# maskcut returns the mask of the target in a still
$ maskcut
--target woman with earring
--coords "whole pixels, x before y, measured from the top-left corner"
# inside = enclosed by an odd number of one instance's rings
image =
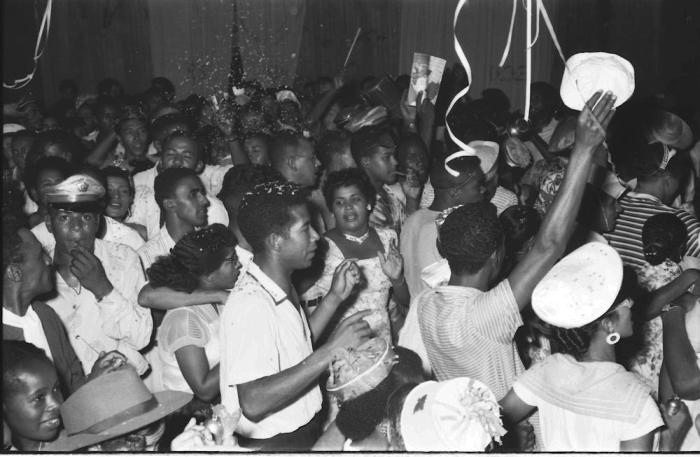
[[[648,452],[653,451],[654,433],[666,423],[672,428],[674,423],[664,411],[665,422],[648,386],[616,361],[615,346],[620,340],[633,335],[630,292],[634,278],[623,278],[622,262],[615,250],[606,244],[594,242],[583,246],[562,259],[535,288],[532,297],[533,309],[539,318],[549,325],[553,354],[518,377],[512,388],[501,401],[504,420],[507,424],[515,424],[538,411],[543,442],[537,442],[541,451],[603,451],[612,452],[625,451]],[[678,432],[666,429],[661,432],[661,450],[672,450],[676,444]]]
[[[323,297],[329,290],[335,268],[345,259],[355,259],[359,268],[360,284],[344,305],[342,313],[335,317],[339,321],[361,310],[371,310],[376,311],[366,318],[375,335],[386,339],[391,343],[391,326],[388,306],[390,298],[403,305],[408,306],[409,296],[403,273],[403,261],[398,249],[397,234],[392,229],[370,228],[369,217],[375,202],[376,193],[368,179],[362,171],[355,168],[330,173],[324,187],[324,196],[329,209],[333,212],[336,223],[335,228],[327,232],[324,236],[329,245],[323,272],[320,278],[304,295],[307,308],[313,308],[318,297]]]

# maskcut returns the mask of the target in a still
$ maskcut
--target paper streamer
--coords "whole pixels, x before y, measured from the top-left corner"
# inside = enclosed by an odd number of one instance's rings
[[[33,70],[23,78],[17,79],[12,83],[10,84],[3,82],[3,87],[9,89],[17,90],[22,88],[29,84],[33,78],[38,67],[38,61],[45,49],[49,34],[52,5],[53,0],[47,0],[47,3],[44,15],[42,19],[37,39],[33,61]],[[41,46],[42,40],[42,36],[45,36],[43,48]]]
[[[453,176],[458,177],[460,173],[449,166],[448,162],[456,158],[476,155],[476,151],[458,138],[452,131],[447,119],[456,102],[468,92],[472,81],[472,74],[470,65],[456,36],[456,27],[459,15],[468,0],[459,0],[455,13],[453,23],[453,33],[455,50],[460,62],[464,67],[468,77],[468,85],[456,94],[450,103],[446,112],[446,118],[445,125],[450,139],[462,149],[448,156],[445,160],[445,170]],[[535,37],[531,40],[531,21],[528,20],[526,47],[527,56],[539,37],[540,17],[542,18],[552,39],[559,56],[564,65],[566,73],[572,74],[557,37],[547,11],[542,0],[536,0],[536,30]],[[500,68],[504,65],[510,52],[515,18],[517,9],[517,0],[513,0],[512,10],[508,36],[503,54],[499,63]],[[531,69],[528,61],[526,72],[526,102],[525,118],[527,121],[529,113]],[[531,20],[532,0],[527,0],[526,10]],[[597,127],[604,132],[606,131],[595,116],[591,116]],[[580,90],[576,90],[587,108],[586,102]]]
[[[453,142],[463,149],[450,155],[445,160],[445,169],[452,176],[457,177],[460,173],[448,166],[448,162],[459,157],[472,156],[476,156],[476,151],[454,135],[447,120],[451,111],[458,100],[468,93],[472,80],[472,71],[469,63],[456,36],[456,27],[460,12],[467,2],[467,0],[460,0],[456,8],[453,23],[453,28],[454,44],[457,55],[467,74],[468,80],[467,86],[456,94],[449,105],[445,116],[446,120],[445,125],[449,136]]]

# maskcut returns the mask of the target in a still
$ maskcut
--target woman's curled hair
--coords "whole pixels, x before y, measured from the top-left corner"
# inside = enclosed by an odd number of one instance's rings
[[[198,288],[200,278],[213,272],[219,268],[225,259],[224,247],[235,247],[237,240],[231,231],[222,224],[214,224],[205,228],[190,233],[181,239],[172,249],[170,255],[159,257],[147,272],[152,287],[167,287],[177,291],[190,293]]]

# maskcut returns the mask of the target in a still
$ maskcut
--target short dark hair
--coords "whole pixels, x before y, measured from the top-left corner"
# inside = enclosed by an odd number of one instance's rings
[[[36,189],[38,177],[40,173],[46,170],[55,170],[60,172],[64,179],[71,175],[74,170],[70,163],[60,157],[54,156],[50,156],[48,157],[41,157],[30,167],[26,167],[24,171],[23,181],[26,189]]]
[[[488,202],[467,203],[449,214],[440,228],[439,233],[441,252],[447,260],[452,273],[475,273],[479,271],[493,254],[502,244],[504,240],[503,231],[497,215],[496,207]]]
[[[237,213],[238,208],[232,208],[231,205],[240,200],[245,193],[252,191],[255,186],[268,182],[285,180],[276,170],[267,165],[241,164],[229,169],[224,176],[221,189],[217,196],[224,204],[230,216]]]
[[[381,145],[384,136],[388,141],[389,137],[393,143],[393,148],[398,145],[390,128],[385,125],[364,127],[351,135],[351,153],[355,161],[359,166],[363,158],[368,158],[372,156],[377,152],[376,147]]]
[[[686,225],[673,213],[662,213],[649,217],[643,225],[642,234],[642,240],[645,259],[652,265],[657,265],[667,259],[671,259],[677,262],[681,260],[676,257],[680,248],[684,247],[688,234]]]
[[[162,116],[153,121],[150,129],[151,137],[156,140],[161,139],[165,132],[174,125],[181,124],[185,125],[188,132],[193,132],[193,121],[188,117],[182,114],[173,113]]]
[[[45,155],[46,148],[53,145],[57,145],[69,152],[71,156],[71,163],[78,163],[85,149],[80,142],[80,140],[73,135],[63,130],[48,130],[37,134],[26,159],[26,167],[28,168],[34,164],[37,160]]]
[[[376,191],[366,174],[361,170],[357,168],[351,168],[333,172],[329,174],[323,188],[323,194],[328,208],[331,209],[334,201],[334,194],[339,188],[353,186],[357,187],[371,206],[372,208],[376,203]]]
[[[290,150],[298,147],[302,141],[310,141],[299,134],[287,131],[278,133],[274,136],[270,145],[269,156],[270,156],[271,164],[274,169],[279,170],[287,158]]]
[[[198,287],[200,277],[207,275],[218,269],[225,259],[223,247],[235,247],[237,241],[233,233],[225,226],[221,224],[213,224],[200,230],[192,232],[184,236],[172,249],[169,255],[159,257],[156,261],[147,271],[150,283],[153,287],[167,287],[179,291],[190,293]]]
[[[181,130],[176,130],[167,135],[162,141],[161,146],[161,155],[164,153],[166,144],[167,144],[172,140],[176,138],[184,138],[188,139],[194,143],[196,147],[197,153],[197,160],[199,161],[204,160],[204,153],[205,151],[203,146],[199,139],[194,135],[188,132]]]
[[[332,155],[340,154],[343,149],[350,146],[350,134],[344,130],[327,131],[321,138],[317,146],[317,148],[319,159],[324,167],[328,167],[331,161]]]
[[[168,78],[162,77],[154,77],[151,81],[151,85],[160,89],[160,90],[174,94],[175,92],[175,88],[172,82]]]
[[[3,340],[2,345],[3,390],[6,393],[12,389],[18,380],[18,372],[33,361],[44,361],[53,367],[52,363],[45,351],[31,344],[24,341],[8,340]]]
[[[165,210],[163,206],[163,199],[172,198],[178,185],[181,180],[187,177],[195,177],[199,179],[199,177],[196,171],[186,168],[170,168],[162,171],[157,175],[154,181],[154,198],[161,211],[161,218],[164,214]]]
[[[256,253],[265,250],[265,243],[268,237],[273,234],[287,236],[291,225],[293,221],[291,211],[293,207],[307,205],[308,191],[297,185],[280,181],[276,181],[258,185],[250,192],[245,194],[241,203],[238,213],[238,222],[241,232]]]

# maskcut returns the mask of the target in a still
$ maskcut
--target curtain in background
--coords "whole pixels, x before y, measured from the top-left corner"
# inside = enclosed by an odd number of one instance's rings
[[[477,99],[485,88],[500,88],[510,99],[512,108],[524,107],[525,81],[525,10],[519,0],[509,57],[503,68],[497,67],[507,39],[512,5],[511,0],[470,0],[462,10],[457,25],[457,36],[472,68],[473,78],[469,96]],[[453,19],[457,0],[430,2],[415,0],[402,1],[400,52],[400,73],[409,73],[414,52],[424,52],[446,59],[449,66],[458,61],[453,44]],[[554,46],[542,22],[539,37],[532,51],[532,81],[550,80],[554,56]],[[544,0],[557,33],[562,26],[556,19],[562,1]],[[533,22],[533,35],[535,27]]]
[[[184,98],[193,93],[208,95],[219,92],[224,93],[227,89],[231,50],[231,25],[233,21],[233,2],[229,0],[147,0],[149,12],[150,40],[152,60],[153,76],[165,76],[175,84],[177,98]]]
[[[296,74],[298,58],[306,9],[305,0],[238,0],[241,51],[246,79],[257,80],[261,82],[263,86],[292,85]]]
[[[53,14],[47,48],[40,60],[41,76],[45,98],[50,103],[57,98],[58,85],[62,79],[72,79],[78,84],[80,93],[96,93],[96,83],[106,77],[113,77],[122,83],[127,93],[137,93],[148,87],[152,73],[148,13],[146,0],[114,0],[64,1],[53,1]]]
[[[265,85],[293,82],[305,11],[303,0],[148,0],[151,19],[150,24],[154,74],[169,77],[176,86],[179,96],[184,97],[191,93],[206,95],[225,92],[228,84],[228,76],[231,54],[231,35],[234,22],[234,2],[237,2],[239,34],[239,42],[246,79],[256,79]]]
[[[403,0],[307,0],[307,11],[297,71],[301,78],[311,79],[322,75],[333,77],[340,72],[355,35],[358,27],[363,28],[347,68],[347,78],[360,78],[370,75],[379,77],[388,73],[396,76],[399,69],[399,51],[401,36],[401,11]],[[442,1],[427,1],[438,10]]]

